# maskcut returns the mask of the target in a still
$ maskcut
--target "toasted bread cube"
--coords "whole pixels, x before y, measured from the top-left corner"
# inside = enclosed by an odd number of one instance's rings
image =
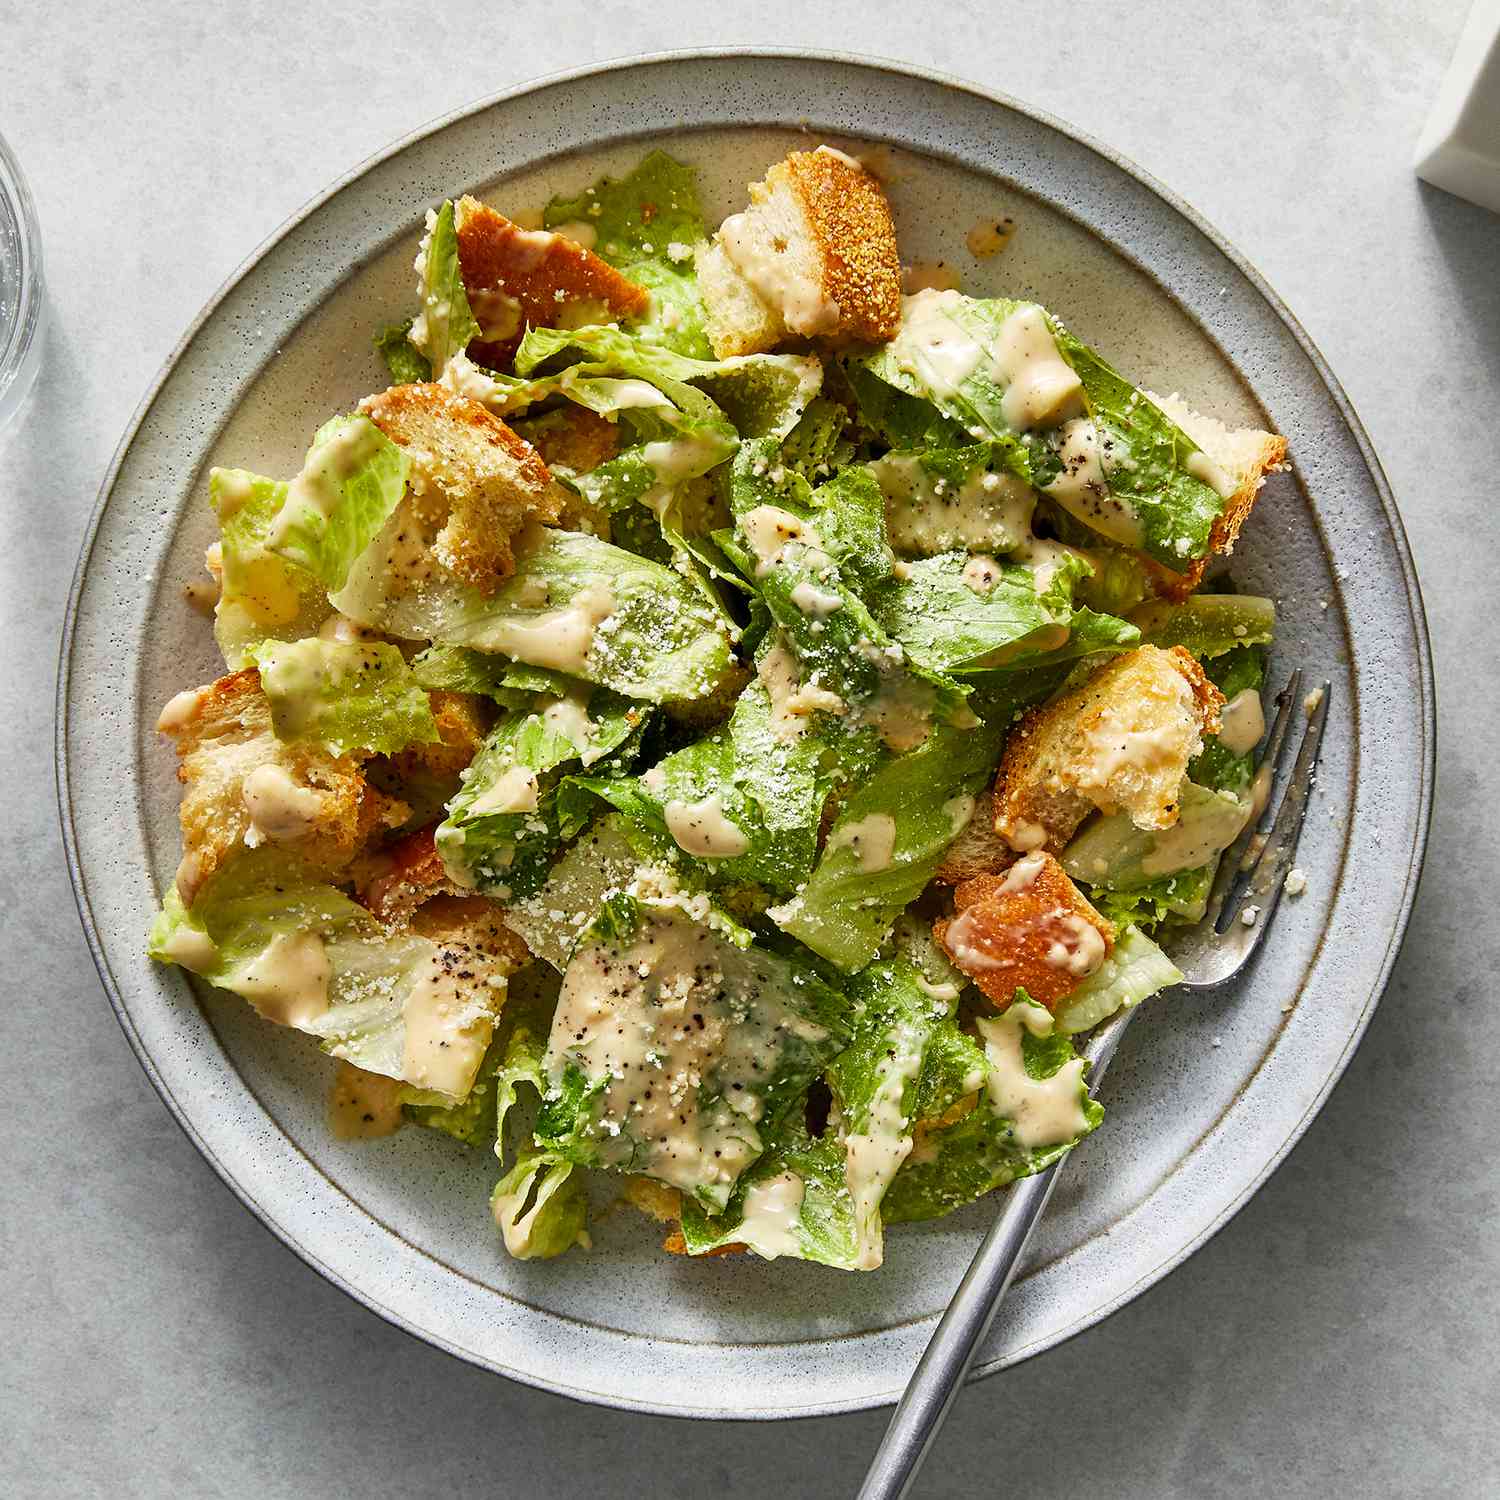
[[[720,357],[768,350],[788,337],[876,343],[893,338],[900,321],[902,292],[900,262],[890,208],[878,181],[855,160],[825,145],[812,152],[795,152],[769,170],[764,181],[750,185],[751,206],[725,220],[715,236],[714,249],[699,253],[697,267],[711,344]]]
[[[471,763],[484,741],[488,719],[486,701],[477,695],[433,690],[428,696],[440,740],[415,746],[392,757],[392,764],[399,776],[408,777],[421,770],[439,777],[454,777]]]
[[[1113,946],[1114,928],[1091,906],[1052,855],[1039,851],[1021,857],[1003,874],[982,874],[958,886],[954,894],[956,916],[934,923],[934,935],[950,959],[1002,1010],[1010,1004],[1019,987],[1050,1010],[1100,967]]]
[[[451,965],[462,978],[467,967],[475,970],[480,978],[509,976],[527,963],[531,956],[525,942],[503,922],[503,908],[489,899],[469,893],[458,895],[441,893],[426,901],[411,914],[410,930],[435,942],[446,954],[473,962]]]
[[[481,328],[480,338],[470,346],[474,359],[493,369],[501,368],[511,359],[527,326],[568,328],[643,316],[650,308],[650,292],[625,277],[577,240],[555,232],[525,229],[468,195],[455,204],[455,225],[460,267],[471,309]],[[579,226],[579,234],[586,238],[592,226]]]
[[[1030,711],[1011,735],[1002,758],[995,789],[995,830],[1017,850],[1045,849],[1058,854],[1090,811],[1126,811],[1138,828],[1157,831],[1173,826],[1179,817],[1178,796],[1190,760],[1201,750],[1203,734],[1217,732],[1223,697],[1188,651],[1179,646],[1165,650],[1148,644],[1114,658],[1060,698]]]
[[[156,727],[173,738],[181,760],[178,775],[185,788],[179,813],[185,849],[176,876],[179,895],[186,904],[238,846],[272,842],[286,847],[329,875],[344,870],[378,830],[399,825],[408,814],[404,804],[371,788],[352,756],[331,757],[314,743],[282,743],[273,733],[269,703],[260,687],[259,674],[253,667],[175,696],[164,709]]]
[[[625,1202],[646,1217],[658,1223],[673,1224],[680,1222],[682,1207],[681,1192],[676,1188],[646,1176],[634,1175],[626,1178],[622,1187],[621,1201]]]
[[[1195,412],[1176,394],[1164,398],[1147,391],[1146,395],[1197,444],[1212,465],[1197,476],[1204,479],[1224,496],[1227,504],[1211,529],[1209,556],[1196,560],[1187,572],[1179,575],[1148,559],[1149,571],[1157,594],[1175,600],[1185,599],[1198,587],[1213,556],[1230,552],[1268,474],[1285,460],[1287,440],[1275,434],[1251,428],[1232,430],[1218,419]]]
[[[405,925],[420,906],[440,895],[467,896],[470,892],[450,879],[435,845],[435,823],[406,834],[386,847],[363,854],[351,868],[357,899],[380,921],[392,927]]]
[[[938,883],[953,886],[981,875],[1003,872],[1015,859],[1015,852],[996,830],[993,793],[987,789],[977,797],[971,819],[947,849],[933,877]]]
[[[481,593],[490,594],[515,570],[511,540],[528,520],[556,523],[566,498],[538,454],[485,406],[433,382],[398,386],[363,400],[361,408],[387,436],[406,450],[412,462],[411,485],[426,511],[438,506],[447,516],[433,543],[433,553],[446,569]]]

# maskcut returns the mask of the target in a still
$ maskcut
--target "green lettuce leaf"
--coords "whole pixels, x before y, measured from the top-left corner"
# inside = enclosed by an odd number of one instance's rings
[[[407,332],[407,338],[418,353],[426,357],[431,371],[440,371],[452,356],[460,354],[481,331],[467,298],[459,259],[454,206],[451,200],[445,201],[435,213],[429,213],[426,233],[416,263],[419,280],[420,311]]]
[[[591,225],[595,232],[594,252],[653,296],[650,312],[632,327],[643,338],[685,355],[709,358],[713,354],[705,332],[704,313],[693,267],[693,249],[708,236],[697,200],[695,171],[654,150],[629,175],[616,181],[606,177],[574,198],[554,197],[544,212],[544,226],[550,229],[573,222]]]
[[[293,640],[315,632],[332,611],[323,585],[316,576],[269,549],[272,527],[286,499],[288,484],[241,470],[214,468],[210,476],[210,500],[220,525],[222,578],[214,625],[215,637],[229,669],[238,671],[251,663],[253,648],[268,639]]]
[[[432,366],[429,360],[411,341],[409,335],[414,322],[411,318],[401,323],[384,327],[376,333],[372,341],[373,346],[384,362],[393,384],[425,383],[432,379]]]
[[[472,762],[435,835],[436,847],[450,876],[459,883],[505,900],[533,893],[543,885],[551,859],[566,838],[556,808],[556,785],[566,767],[591,765],[620,750],[643,722],[643,710],[636,704],[601,689],[555,698],[537,697],[530,707],[511,710],[497,722]]]
[[[889,759],[849,792],[814,871],[801,893],[769,913],[784,931],[847,972],[861,969],[873,959],[899,913],[924,890],[950,842],[967,825],[975,797],[991,774],[1005,733],[1003,725],[937,729],[918,749]]]
[[[440,740],[427,695],[395,646],[373,642],[343,643],[312,637],[294,642],[266,641],[252,653],[269,703],[274,733],[280,740],[319,742],[335,757],[359,748],[371,753],[393,754],[413,746]]]
[[[269,550],[314,575],[329,591],[342,589],[357,558],[379,534],[404,495],[410,465],[406,454],[365,416],[336,417],[319,429],[300,473],[290,482],[265,544]]]
[[[1275,605],[1270,599],[1255,596],[1224,594],[1197,594],[1178,604],[1158,600],[1140,606],[1129,617],[1140,630],[1143,642],[1165,648],[1182,645],[1200,659],[1213,659],[1241,647],[1269,645],[1275,627]]]
[[[588,1245],[586,1230],[588,1203],[585,1175],[573,1162],[548,1151],[527,1150],[523,1153],[493,1189],[490,1202],[492,1216],[502,1233],[506,1249],[513,1258],[525,1260],[556,1257],[576,1245]]]
[[[1057,1032],[1070,1035],[1088,1030],[1119,1010],[1132,1007],[1152,995],[1181,982],[1183,977],[1167,955],[1145,934],[1132,926],[1119,933],[1114,947],[1101,966],[1059,1004],[1055,1017]]]
[[[548,1088],[537,1124],[537,1144],[570,1160],[655,1177],[694,1197],[711,1213],[723,1212],[739,1175],[764,1152],[766,1141],[802,1098],[808,1084],[847,1041],[846,1002],[808,967],[748,944],[749,934],[724,921],[700,922],[676,905],[647,905],[621,893],[608,898],[569,959],[547,1056]]]

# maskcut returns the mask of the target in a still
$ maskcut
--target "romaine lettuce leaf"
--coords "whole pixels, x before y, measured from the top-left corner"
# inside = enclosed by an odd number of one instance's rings
[[[458,252],[454,205],[450,199],[428,215],[427,229],[416,263],[420,311],[406,334],[411,346],[428,360],[430,370],[441,370],[454,355],[462,354],[469,342],[480,334],[479,324],[473,315],[464,286]]]
[[[272,526],[285,501],[288,484],[245,471],[216,468],[210,474],[210,500],[220,524],[222,579],[214,626],[216,640],[231,671],[250,665],[252,649],[266,639],[293,640],[315,632],[332,611],[324,587],[317,577],[268,548]]]
[[[705,876],[714,883],[753,882],[776,894],[788,895],[809,877],[816,857],[819,822],[829,783],[819,769],[823,748],[815,739],[779,736],[766,686],[755,680],[743,691],[727,724],[633,779],[571,778],[646,829],[674,841],[689,855],[711,864]]]
[[[147,952],[158,961],[182,964],[214,985],[244,996],[265,1018],[316,1036],[324,1050],[363,1069],[414,1084],[455,1103],[465,1098],[484,1056],[505,991],[504,982],[468,986],[454,995],[440,946],[414,933],[388,933],[365,909],[272,845],[240,853],[204,884],[188,913],[171,890],[152,928]],[[445,1049],[442,1071],[435,1075],[428,1062],[433,1041]]]
[[[586,690],[557,698],[538,697],[530,707],[511,710],[496,724],[472,762],[435,835],[436,847],[450,876],[459,883],[506,900],[536,892],[546,878],[548,865],[566,837],[556,808],[556,785],[566,766],[595,764],[623,747],[645,719],[641,706],[604,690]]]
[[[1143,642],[1165,648],[1181,644],[1199,659],[1214,659],[1239,647],[1268,645],[1272,640],[1275,623],[1275,602],[1263,597],[1228,594],[1196,594],[1178,604],[1158,600],[1139,606],[1129,617],[1140,630]]]
[[[384,362],[393,384],[425,383],[432,379],[432,363],[411,341],[409,336],[414,320],[408,319],[401,323],[384,327],[373,338],[373,346]]]
[[[782,1120],[800,1101],[809,1083],[847,1041],[846,1002],[809,968],[750,944],[749,935],[723,920],[700,923],[677,905],[650,905],[619,893],[608,898],[569,959],[547,1055],[548,1088],[536,1130],[538,1145],[573,1161],[656,1177],[694,1197],[711,1213],[722,1212],[741,1173],[760,1156]]]
[[[1102,965],[1059,1004],[1055,1015],[1056,1031],[1070,1035],[1088,1030],[1122,1008],[1130,1008],[1154,994],[1182,981],[1183,975],[1150,937],[1132,926],[1119,932],[1114,947]]]
[[[994,769],[1006,726],[987,724],[977,728],[937,728],[917,750],[890,758],[849,792],[815,869],[802,892],[769,913],[783,930],[846,971],[860,970],[873,959],[897,915],[925,888],[949,844],[966,825],[973,809],[973,799]]]
[[[886,1223],[928,1219],[946,1214],[1005,1184],[1049,1166],[1101,1122],[1104,1109],[1088,1096],[1084,1063],[1054,1028],[1053,1018],[1022,991],[1003,1016],[976,1022],[984,1048],[973,1106],[953,1120],[943,1117],[917,1132],[916,1142],[885,1194],[881,1210]]]
[[[329,591],[342,589],[356,560],[379,533],[403,497],[410,465],[407,455],[366,416],[336,416],[319,429],[301,471],[287,487],[281,508],[270,528],[266,544],[269,550],[313,574]]]
[[[544,226],[551,229],[570,222],[591,225],[595,232],[593,252],[652,294],[651,311],[632,327],[643,338],[689,356],[712,357],[693,265],[693,248],[708,236],[696,196],[696,172],[655,150],[623,179],[605,178],[575,198],[554,197],[544,212]]]
[[[585,1173],[572,1161],[548,1151],[528,1150],[521,1153],[513,1167],[497,1183],[491,1194],[490,1209],[510,1256],[521,1260],[557,1257],[576,1245],[588,1245],[586,1230],[588,1207]]]
[[[416,745],[440,740],[426,691],[418,685],[397,646],[374,642],[343,643],[312,637],[294,642],[265,641],[252,653],[269,703],[274,733],[281,741],[310,741],[322,744],[336,757],[355,749],[391,755]]]

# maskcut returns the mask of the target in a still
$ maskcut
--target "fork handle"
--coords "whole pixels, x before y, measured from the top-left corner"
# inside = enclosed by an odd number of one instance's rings
[[[1012,1185],[1001,1210],[981,1244],[914,1371],[858,1493],[858,1500],[898,1500],[907,1495],[955,1400],[979,1346],[990,1329],[1004,1295],[1014,1277],[1033,1230],[1047,1204],[1067,1155],[1047,1168]],[[1088,1049],[1091,1092],[1095,1092],[1136,1009],[1132,1007],[1101,1028]]]

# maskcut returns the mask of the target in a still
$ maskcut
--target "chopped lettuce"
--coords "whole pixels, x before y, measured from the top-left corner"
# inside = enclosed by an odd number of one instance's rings
[[[885,1194],[881,1211],[887,1224],[943,1216],[1006,1183],[1042,1170],[1063,1155],[1103,1120],[1103,1107],[1089,1097],[1084,1078],[1086,1067],[1043,1006],[1034,1004],[1022,989],[1004,1015],[976,1022],[983,1048],[969,1108],[959,1105],[919,1127],[913,1147]]]
[[[1219,657],[1240,647],[1268,645],[1273,637],[1276,607],[1270,598],[1228,594],[1197,594],[1178,604],[1157,600],[1140,606],[1129,617],[1140,630],[1143,642],[1164,648],[1181,645],[1201,659]]]
[[[569,959],[547,1055],[548,1089],[537,1124],[537,1143],[571,1161],[656,1177],[694,1197],[711,1213],[723,1212],[740,1174],[764,1152],[768,1139],[847,1038],[844,998],[820,980],[811,968],[749,944],[750,934],[724,921],[697,921],[677,904],[647,904],[621,893],[608,898]]]
[[[578,1244],[588,1245],[586,1230],[588,1205],[585,1175],[574,1162],[549,1151],[528,1150],[521,1153],[513,1167],[497,1183],[490,1198],[491,1211],[511,1257],[524,1260],[556,1257]]]
[[[713,882],[754,882],[771,892],[786,895],[808,878],[816,858],[818,826],[829,784],[818,767],[823,746],[808,737],[781,738],[767,689],[757,680],[743,691],[726,726],[667,757],[635,779],[573,778],[637,823],[709,864]]]
[[[440,947],[415,933],[390,934],[363,908],[272,845],[240,853],[205,883],[188,912],[172,889],[152,927],[147,952],[157,961],[181,964],[218,987],[239,994],[266,1018],[314,1035],[326,1051],[365,1070],[406,1081],[457,1103],[467,1095],[487,1048],[505,991],[503,983],[472,987],[449,999],[439,999],[445,973]],[[428,1064],[433,1042],[445,1050],[441,1068],[435,1072]],[[408,1008],[420,1030],[408,1046]]]
[[[313,574],[329,591],[342,589],[356,560],[380,532],[404,495],[410,462],[405,453],[366,416],[335,417],[318,430],[301,471],[287,487],[281,508],[270,528],[266,544],[269,550]]]
[[[515,707],[511,691],[506,685],[507,674],[514,670],[513,665],[503,657],[462,647],[435,645],[419,653],[411,660],[411,670],[418,685],[429,691],[443,691],[483,696]]]
[[[314,632],[332,611],[324,587],[316,576],[269,549],[272,526],[285,501],[288,484],[241,470],[214,468],[210,476],[210,500],[220,524],[221,589],[214,622],[215,637],[229,669],[238,670],[250,664],[253,648],[267,639],[293,640]]]
[[[1183,975],[1150,937],[1132,926],[1122,931],[1102,965],[1058,1005],[1055,1018],[1057,1032],[1070,1035],[1088,1030],[1122,1008],[1130,1008],[1154,994],[1181,982]]]
[[[411,341],[409,336],[414,320],[408,319],[401,323],[385,327],[378,331],[372,340],[373,346],[384,362],[393,384],[423,383],[432,380],[432,363]]]
[[[708,237],[697,198],[695,171],[654,150],[624,179],[605,178],[574,198],[554,197],[544,212],[544,226],[551,229],[572,223],[592,226],[594,253],[651,293],[651,310],[632,327],[642,338],[686,355],[708,358],[713,354],[705,332],[703,307],[694,272],[693,250]]]
[[[419,285],[420,312],[407,331],[408,342],[429,362],[429,370],[441,370],[451,357],[462,353],[481,330],[468,301],[459,260],[454,204],[446,200],[435,213],[429,213],[427,228],[416,263]]]
[[[640,706],[601,689],[558,697],[537,696],[531,707],[512,709],[494,726],[470,767],[434,838],[448,874],[461,884],[505,900],[534,893],[546,879],[547,867],[566,837],[556,807],[556,784],[567,766],[592,765],[621,750],[645,718]]]
[[[819,862],[801,892],[770,914],[784,931],[847,972],[863,968],[876,954],[897,915],[925,888],[949,844],[966,825],[973,810],[973,799],[994,769],[1004,729],[987,725],[975,729],[938,728],[918,749],[889,759],[850,792],[831,830]]]
[[[393,754],[419,744],[436,742],[440,738],[427,695],[395,646],[373,642],[336,642],[313,637],[294,642],[266,641],[252,653],[270,706],[273,730],[280,740],[320,742],[334,756],[358,749],[373,753]]]

